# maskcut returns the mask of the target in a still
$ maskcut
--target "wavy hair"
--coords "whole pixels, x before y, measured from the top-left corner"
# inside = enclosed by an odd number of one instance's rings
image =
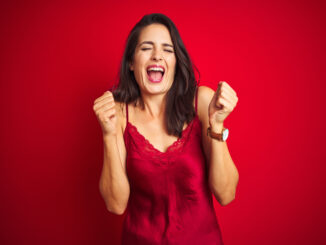
[[[128,104],[133,102],[137,103],[138,98],[143,107],[143,104],[139,87],[135,79],[133,71],[131,71],[129,65],[133,62],[133,58],[140,34],[143,28],[151,24],[157,23],[166,26],[169,31],[174,46],[174,50],[176,57],[176,64],[175,75],[173,83],[167,94],[165,115],[168,134],[181,137],[183,129],[184,123],[190,123],[195,115],[195,110],[193,105],[193,101],[197,86],[194,69],[199,73],[197,68],[193,64],[183,42],[175,25],[167,16],[157,13],[146,15],[136,24],[130,32],[127,39],[126,44],[119,71],[119,83],[117,87],[113,88],[113,96],[116,101]]]

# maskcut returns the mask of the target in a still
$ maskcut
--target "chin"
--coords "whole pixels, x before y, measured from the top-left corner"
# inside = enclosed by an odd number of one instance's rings
[[[171,87],[173,85],[171,84],[167,84],[164,80],[158,83],[154,83],[150,81],[146,80],[145,84],[142,85],[144,85],[142,90],[146,90],[143,92],[151,94],[158,94],[167,93]]]

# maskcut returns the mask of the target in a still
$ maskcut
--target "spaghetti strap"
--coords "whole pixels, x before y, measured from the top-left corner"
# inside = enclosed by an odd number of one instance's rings
[[[126,103],[126,122],[128,125],[128,103]]]
[[[198,93],[198,87],[196,88],[195,97],[195,111],[197,115],[197,107]]]

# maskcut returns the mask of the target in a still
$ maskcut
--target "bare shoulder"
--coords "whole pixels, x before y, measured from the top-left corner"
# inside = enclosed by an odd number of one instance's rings
[[[209,96],[213,97],[214,93],[214,90],[207,86],[199,86],[198,89],[198,93],[199,99],[204,99],[208,96]]]
[[[215,91],[209,87],[205,86],[201,86],[199,87],[198,88],[198,93],[197,110],[198,116],[201,122],[206,124],[208,121],[208,107],[214,95]]]

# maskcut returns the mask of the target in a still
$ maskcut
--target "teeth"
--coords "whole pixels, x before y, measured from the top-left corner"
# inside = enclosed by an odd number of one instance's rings
[[[157,67],[152,67],[147,70],[148,71],[157,71],[164,72],[163,68]]]

